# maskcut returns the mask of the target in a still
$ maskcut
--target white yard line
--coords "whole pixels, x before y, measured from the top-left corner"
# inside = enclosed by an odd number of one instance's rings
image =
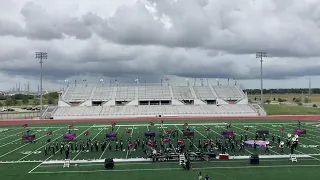
[[[307,154],[302,152],[300,152],[302,151],[294,150],[302,154]],[[315,149],[319,151],[320,151],[320,149],[314,148],[315,147],[311,147],[309,148]],[[301,145],[305,145],[300,142],[299,143]],[[267,128],[269,127],[262,126],[260,127],[264,127]],[[275,128],[271,128],[270,126],[270,129],[274,129]],[[272,133],[270,134],[274,134],[274,135],[276,134]],[[308,137],[307,140],[309,140]],[[299,138],[301,138],[300,136]],[[304,139],[306,139],[305,137]],[[314,158],[313,156],[312,158]],[[317,159],[316,157],[315,159]],[[320,142],[319,141],[319,143],[320,143]]]
[[[43,164],[43,162],[41,163],[28,172],[29,174],[32,173],[32,172]],[[52,157],[54,155],[49,156],[47,159],[44,160],[46,161]]]
[[[92,140],[93,140],[105,129],[100,130],[95,136],[94,136]],[[80,150],[76,155],[76,157],[75,155],[73,159],[72,157],[72,160],[76,160],[74,159],[79,155],[81,155],[79,154],[83,151]],[[87,131],[82,132],[84,133]],[[89,127],[88,131],[90,129]]]
[[[19,134],[22,134],[24,132],[19,132],[14,134],[13,134],[0,139],[0,141],[4,139],[6,139],[10,137],[15,136]],[[20,137],[20,139],[21,139],[21,138]]]
[[[179,130],[183,137],[183,133],[181,129],[176,125],[174,126]],[[197,149],[198,152],[199,150],[199,149],[193,142],[193,146]],[[191,143],[191,140],[188,138],[187,138],[190,143]],[[190,124],[189,123],[189,125],[190,125]]]
[[[256,134],[249,131],[245,131],[244,129],[236,127],[236,126],[233,125],[231,126],[241,130],[245,132],[246,132],[250,133],[254,135]],[[274,153],[279,155],[279,153],[277,153],[277,152],[270,149],[268,149],[272,152],[274,152]],[[256,129],[255,127],[254,129]]]
[[[14,144],[12,143],[23,139],[20,138],[18,139],[17,139],[9,143],[4,144],[0,146],[1,147],[3,147],[10,144]]]
[[[0,156],[0,158],[5,156],[13,152],[15,152],[15,151],[20,149],[30,144],[28,143],[25,144],[17,148],[15,148],[15,149]],[[45,136],[40,136],[42,137],[35,139],[37,140],[41,139],[47,136],[48,135],[43,135]],[[62,129],[57,129],[59,130],[52,131],[55,132],[60,130]]]
[[[114,172],[129,172],[148,171],[170,171],[174,170],[181,171],[181,167],[179,168],[160,168],[140,169],[127,169],[119,170],[115,169],[111,170],[94,170],[74,171],[55,171],[51,172],[47,171],[45,172],[31,172],[31,174],[56,174],[75,173],[84,173],[103,172],[109,172],[107,171]],[[288,168],[307,167],[320,167],[320,165],[305,165],[295,164],[293,165],[279,165],[261,166],[262,165],[256,166],[217,166],[211,167],[193,168],[196,170],[215,169],[250,169],[269,168]]]
[[[250,151],[246,148],[243,149],[250,154],[254,154],[254,153]],[[212,132],[213,132],[221,137],[223,136],[217,132],[212,130]],[[207,127],[203,125],[206,129]],[[241,142],[240,141],[240,143],[241,143]]]
[[[126,159],[128,159],[129,152],[129,148],[127,148]],[[135,126],[132,126],[132,130],[130,136],[132,136],[133,135],[134,127]]]
[[[49,144],[51,144],[49,143],[51,142],[47,143],[39,148],[33,151],[37,151],[43,148]],[[19,161],[20,161],[33,154],[29,154],[25,156],[18,160]],[[60,138],[61,138],[60,134],[58,137],[50,141],[52,142]],[[59,130],[63,129],[61,128],[59,129],[57,130]],[[57,153],[56,151],[55,155]]]
[[[110,144],[110,142],[108,142],[108,143],[104,150],[99,158],[100,160],[102,158],[105,152]],[[115,132],[116,134],[120,128],[120,124]]]

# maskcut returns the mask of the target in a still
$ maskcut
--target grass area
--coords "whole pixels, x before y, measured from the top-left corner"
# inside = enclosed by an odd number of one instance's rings
[[[311,115],[320,114],[320,108],[311,107],[293,106],[284,105],[270,104],[264,104],[264,107],[268,114],[269,115]]]
[[[310,96],[307,94],[264,94],[264,96],[265,100],[270,99],[268,100],[273,101],[275,97],[276,101],[279,98],[283,99],[287,101],[292,102],[293,100],[293,98],[301,98],[302,100],[306,97],[310,97],[308,98],[312,101],[310,102],[320,102],[320,94],[311,94]],[[248,95],[248,97],[250,100],[254,100],[254,98],[257,98],[258,101],[260,98],[260,94],[256,94],[258,95]]]
[[[84,180],[91,179],[123,179],[138,180],[145,179],[162,180],[181,179],[188,180],[197,179],[197,173],[202,170],[204,177],[207,173],[212,179],[222,180],[229,179],[243,180],[252,179],[266,180],[273,179],[286,179],[297,180],[302,178],[309,179],[314,179],[314,177],[320,177],[320,173],[318,170],[320,166],[320,121],[314,122],[307,121],[302,123],[302,128],[307,129],[307,134],[299,137],[299,146],[295,153],[298,154],[314,154],[309,158],[298,158],[298,163],[293,163],[287,159],[262,159],[260,165],[250,165],[246,159],[242,160],[231,160],[227,161],[217,160],[206,162],[190,162],[194,170],[186,172],[178,165],[178,161],[149,163],[151,162],[116,163],[114,170],[104,170],[102,163],[79,164],[71,164],[70,168],[63,168],[61,164],[41,164],[38,162],[29,162],[27,161],[52,160],[63,160],[65,156],[58,151],[54,153],[51,151],[48,156],[44,155],[44,147],[48,145],[47,140],[49,137],[46,133],[53,131],[52,139],[62,143],[62,135],[67,132],[67,123],[43,124],[33,124],[29,126],[31,133],[37,135],[37,141],[31,144],[21,142],[21,136],[27,131],[19,126],[6,126],[0,128],[0,172],[2,179],[12,179],[16,180],[27,179],[65,180],[70,179]],[[256,130],[270,130],[269,140],[272,147],[270,153],[265,153],[263,149],[258,149],[246,148],[245,152],[232,152],[228,150],[230,155],[235,156],[255,154],[266,155],[274,155],[281,154],[277,142],[272,142],[271,135],[280,136],[282,141],[285,141],[286,137],[282,137],[282,133],[279,131],[280,127],[285,127],[285,134],[292,133],[297,126],[297,121],[258,121],[253,120],[247,121],[229,121],[226,123],[232,123],[232,129],[237,135],[238,139],[240,134],[247,134],[249,140],[254,138]],[[119,138],[123,138],[125,151],[115,151],[115,142],[107,140],[107,143],[112,147],[111,151],[108,149],[103,153],[99,147],[98,152],[75,151],[71,153],[70,158],[75,160],[78,159],[102,159],[110,157],[115,158],[124,158],[128,159],[138,157],[144,157],[141,145],[130,155],[127,150],[127,139],[131,136],[126,131],[131,130],[133,139],[137,140],[138,137],[143,138],[147,128],[147,122],[119,122],[115,128]],[[192,140],[184,139],[187,149],[190,145],[190,141],[193,141],[195,146],[191,146],[191,151],[197,151],[199,138],[203,142],[208,136],[213,139],[218,138],[224,142],[224,138],[220,135],[225,129],[225,121],[188,121],[190,127],[194,128],[195,136]],[[84,132],[89,131],[89,136],[101,142],[104,141],[105,134],[111,131],[109,124],[103,123],[74,123],[74,131],[78,136],[78,143],[88,138],[84,136]],[[165,121],[164,130],[171,130],[175,129],[180,132],[183,128],[184,121]],[[162,128],[159,125],[160,121],[154,121],[155,125],[150,129],[158,134],[162,132]],[[172,140],[174,148],[176,145],[177,137]],[[284,154],[289,154],[290,150],[286,148]],[[13,161],[21,163],[8,162],[4,165],[3,161]],[[213,149],[216,154],[220,153],[217,149]],[[211,129],[208,133],[205,130],[207,127]],[[183,139],[181,132],[178,138]],[[248,131],[243,128],[248,127]],[[34,169],[31,173],[27,172]],[[156,138],[160,141],[160,137]]]

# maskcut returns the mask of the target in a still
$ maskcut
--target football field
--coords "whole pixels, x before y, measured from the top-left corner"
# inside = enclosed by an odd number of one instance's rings
[[[104,150],[99,147],[98,151],[89,149],[83,151],[73,150],[70,155],[71,163],[69,168],[62,168],[65,157],[64,151],[49,151],[47,156],[43,150],[50,144],[48,132],[52,132],[51,138],[54,147],[55,142],[63,142],[63,136],[68,130],[68,123],[31,124],[26,129],[20,126],[0,126],[0,173],[2,178],[15,180],[26,179],[66,180],[71,178],[79,180],[92,179],[129,179],[133,180],[150,179],[158,180],[163,179],[183,179],[187,180],[197,179],[197,174],[200,170],[204,175],[208,174],[212,179],[229,179],[244,180],[250,178],[259,179],[279,179],[283,178],[292,180],[301,178],[310,179],[314,177],[320,177],[320,127],[320,121],[301,121],[301,128],[306,129],[307,134],[300,136],[298,148],[294,152],[297,156],[298,162],[289,161],[290,148],[285,148],[282,154],[277,141],[278,136],[285,142],[288,133],[293,134],[293,130],[298,127],[297,121],[289,120],[282,121],[262,120],[248,120],[200,121],[172,121],[166,120],[162,127],[160,121],[151,121],[155,124],[149,128],[157,134],[161,134],[165,130],[178,130],[179,138],[183,138],[181,134],[186,122],[193,129],[195,134],[193,139],[184,139],[187,148],[193,142],[192,151],[199,151],[198,141],[219,138],[224,142],[221,132],[225,131],[227,124],[232,123],[232,130],[238,136],[247,135],[249,140],[253,140],[257,130],[269,130],[270,134],[267,137],[271,145],[270,152],[265,153],[263,148],[254,149],[247,147],[244,152],[239,152],[238,147],[233,151],[227,150],[231,160],[196,161],[191,163],[193,170],[187,172],[180,167],[178,161],[162,162],[150,162],[146,160],[142,162],[133,162],[134,159],[143,158],[144,154],[142,149],[139,145],[136,150],[129,152],[127,146],[127,140],[131,135],[133,139],[143,139],[148,129],[148,122],[143,121],[131,122],[117,122],[114,130],[124,142],[123,150],[115,151],[115,141],[106,141],[108,147]],[[107,133],[111,132],[111,126],[109,122],[102,123],[74,122],[72,131],[77,134],[76,142],[81,142],[89,138],[102,143]],[[120,159],[124,162],[116,162],[114,170],[104,170],[104,158]],[[32,143],[22,142],[22,136],[26,134],[27,129],[36,136],[36,141]],[[260,154],[260,165],[250,165],[247,157],[253,154]],[[176,136],[172,146],[176,146]],[[216,148],[213,153],[220,154]],[[272,136],[276,137],[273,143]],[[285,131],[279,131],[283,127]]]

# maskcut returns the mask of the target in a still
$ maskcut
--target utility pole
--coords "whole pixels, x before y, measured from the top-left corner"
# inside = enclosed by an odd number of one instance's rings
[[[43,64],[43,59],[47,59],[47,53],[45,52],[36,52],[36,57],[34,58],[41,60],[39,61],[40,65],[40,119],[42,119],[43,111],[43,91],[42,82],[43,76],[42,72]]]
[[[267,52],[256,52],[256,58],[260,58],[261,67],[259,68],[261,68],[261,72],[260,76],[261,80],[261,105],[265,104],[264,103],[263,94],[263,57],[267,57]]]

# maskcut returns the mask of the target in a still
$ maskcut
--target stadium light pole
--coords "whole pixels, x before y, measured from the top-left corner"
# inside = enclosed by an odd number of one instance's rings
[[[261,85],[261,105],[265,104],[264,103],[263,94],[263,57],[267,57],[267,52],[256,52],[256,58],[260,58],[260,65],[261,63],[260,69],[261,67],[260,71]]]
[[[43,76],[42,72],[43,66],[43,59],[47,59],[47,53],[45,52],[36,52],[35,55],[36,53],[36,57],[34,58],[41,60],[39,61],[40,65],[40,119],[42,119],[43,107],[43,89],[42,84]]]

